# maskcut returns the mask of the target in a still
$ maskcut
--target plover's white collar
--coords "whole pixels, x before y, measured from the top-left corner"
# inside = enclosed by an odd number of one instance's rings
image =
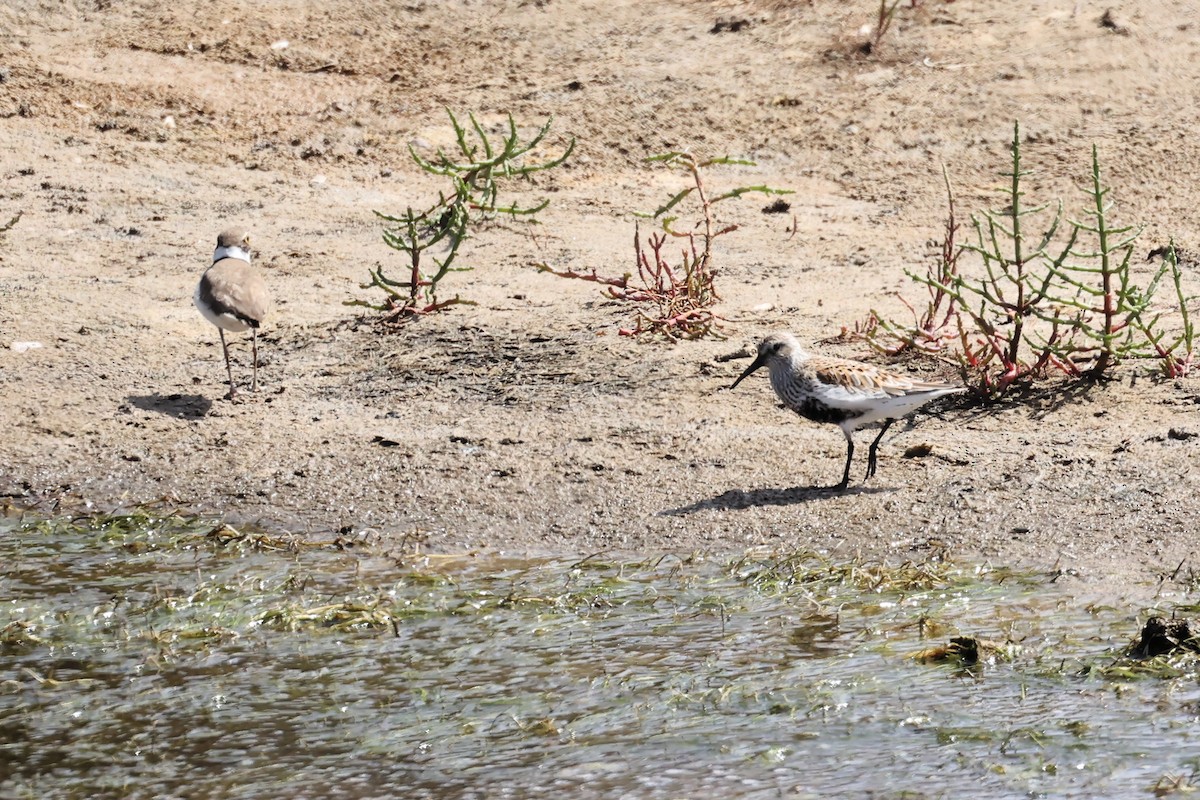
[[[232,246],[219,246],[215,248],[213,256],[213,264],[225,258],[231,258],[241,260],[247,263],[251,263],[251,257],[249,251],[239,246],[234,245]]]

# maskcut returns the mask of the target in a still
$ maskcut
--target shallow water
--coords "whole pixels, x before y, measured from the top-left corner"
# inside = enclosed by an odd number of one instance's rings
[[[1200,681],[1187,667],[1177,677],[1116,677],[1111,666],[1151,611],[1168,616],[1173,608],[1116,608],[1074,597],[1048,580],[967,566],[930,565],[894,572],[824,561],[816,555],[645,561],[388,557],[335,549],[279,549],[280,541],[209,534],[211,522],[141,519],[129,521],[0,521],[0,678],[0,797],[374,798],[524,798],[549,791],[563,797],[646,798],[952,797],[1075,796],[1129,798],[1200,773]],[[976,666],[921,663],[910,656],[961,632],[1002,643],[1001,655]]]

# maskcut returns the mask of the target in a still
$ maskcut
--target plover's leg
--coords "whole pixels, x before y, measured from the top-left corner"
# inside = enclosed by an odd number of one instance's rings
[[[257,328],[252,328],[252,343],[253,373],[251,392],[257,392],[257,366],[258,362],[257,349]]]
[[[854,451],[854,443],[852,437],[852,432],[842,429],[847,441],[847,454],[843,477],[840,483],[833,488],[837,490],[843,490],[847,488],[849,482],[850,468]]]
[[[869,450],[868,463],[865,479],[868,479],[874,476],[877,466],[877,449],[886,431],[895,420],[893,419],[885,420],[878,434],[872,443]]]
[[[227,369],[227,373],[229,384],[229,392],[228,396],[231,400],[237,395],[232,376],[231,364],[226,340],[223,328],[218,328],[223,349],[224,357]]]

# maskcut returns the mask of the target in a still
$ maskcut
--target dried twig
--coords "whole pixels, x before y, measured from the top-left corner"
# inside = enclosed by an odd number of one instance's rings
[[[738,187],[713,196],[707,190],[703,174],[708,167],[716,165],[750,165],[754,162],[723,157],[700,161],[689,153],[672,152],[650,157],[651,162],[682,166],[688,172],[691,185],[676,193],[652,213],[636,216],[659,220],[662,231],[650,234],[644,242],[639,225],[635,224],[634,244],[636,273],[627,273],[620,278],[601,276],[594,269],[590,273],[554,269],[543,263],[534,264],[541,272],[603,284],[608,297],[637,304],[634,325],[619,329],[620,335],[639,336],[649,333],[672,339],[694,339],[709,335],[719,335],[723,318],[712,310],[720,298],[715,286],[716,271],[713,267],[713,243],[718,237],[737,231],[736,224],[719,225],[714,214],[714,205],[752,193],[787,194],[791,192],[762,185]],[[682,230],[676,227],[678,216],[671,213],[688,198],[693,198],[698,207],[699,218],[690,229]],[[673,238],[686,239],[686,244],[676,265],[664,255],[665,244]]]

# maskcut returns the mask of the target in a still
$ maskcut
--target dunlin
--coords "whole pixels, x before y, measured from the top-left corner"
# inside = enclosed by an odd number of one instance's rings
[[[223,348],[229,383],[229,398],[233,399],[236,395],[225,332],[252,331],[253,377],[251,391],[257,391],[257,331],[271,307],[271,298],[263,277],[250,263],[251,257],[248,234],[236,229],[229,229],[219,235],[211,264],[200,279],[194,294],[194,303],[204,317],[218,327]]]
[[[890,370],[851,360],[813,355],[804,350],[796,339],[788,333],[775,333],[760,341],[757,357],[729,388],[734,388],[750,374],[765,365],[769,370],[771,384],[776,394],[789,409],[812,421],[838,424],[847,439],[847,456],[842,480],[835,488],[841,490],[847,487],[854,450],[853,431],[865,425],[882,421],[882,428],[870,446],[866,479],[876,473],[878,445],[890,425],[935,398],[965,391],[963,387],[937,382],[921,381]]]

